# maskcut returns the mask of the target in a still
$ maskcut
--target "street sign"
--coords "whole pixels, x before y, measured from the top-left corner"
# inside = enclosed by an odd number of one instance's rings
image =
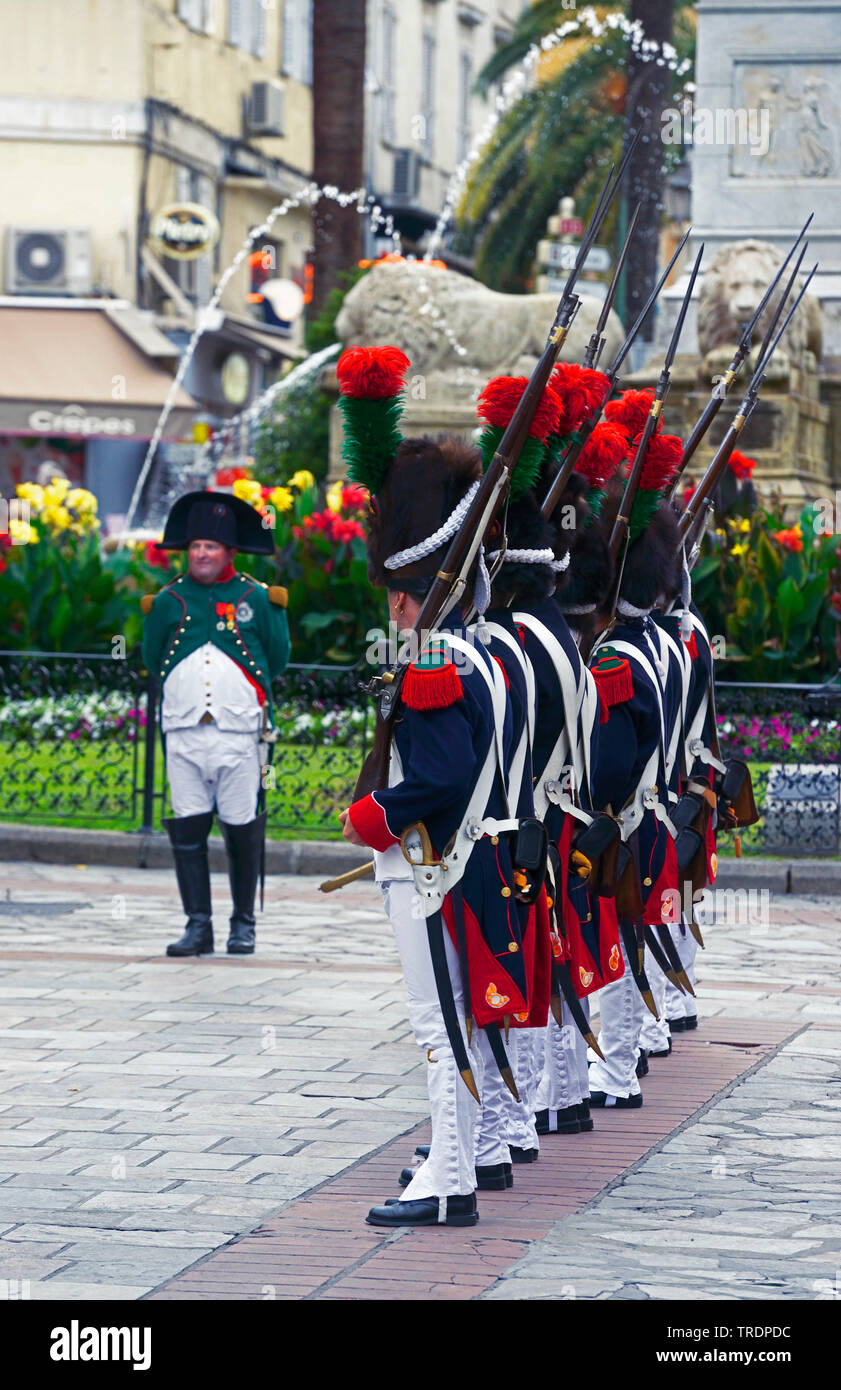
[[[560,234],[580,237],[583,233],[584,225],[581,219],[576,217],[569,218],[560,218]]]
[[[579,248],[575,242],[560,243],[542,239],[538,245],[538,257],[539,263],[549,268],[569,271],[573,268]],[[593,246],[584,263],[584,269],[596,273],[606,272],[610,269],[612,261],[611,255],[606,247]]]
[[[536,293],[551,293],[558,295],[562,292],[566,283],[566,278],[550,274],[537,275],[535,285]],[[607,285],[600,281],[580,279],[577,284],[577,290],[582,294],[603,300],[607,292]]]

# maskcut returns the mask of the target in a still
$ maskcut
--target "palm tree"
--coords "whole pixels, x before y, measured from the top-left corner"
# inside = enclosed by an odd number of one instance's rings
[[[366,0],[313,0],[313,177],[320,187],[332,185],[342,189],[359,188],[363,181],[364,74],[366,37]],[[314,292],[311,313],[319,312],[342,272],[356,265],[362,253],[362,220],[354,205],[344,209],[332,201],[321,200],[314,214]]]
[[[537,82],[526,89],[503,116],[470,175],[458,212],[457,250],[475,255],[477,276],[498,289],[528,289],[538,239],[544,236],[547,218],[556,211],[561,195],[572,194],[581,210],[589,208],[610,163],[621,156],[622,146],[640,126],[642,135],[625,180],[626,202],[643,200],[634,257],[625,279],[642,298],[652,283],[661,215],[664,154],[677,163],[681,150],[664,147],[660,139],[660,113],[683,82],[668,66],[660,67],[648,55],[636,54],[622,29],[607,29],[597,39],[582,25],[581,34],[565,39],[549,58],[540,60]],[[520,17],[511,38],[484,66],[477,85],[484,94],[527,54],[533,44],[575,15],[559,0],[537,0]],[[680,61],[694,53],[694,17],[689,0],[629,0],[628,4],[599,5],[599,16],[621,13],[641,22],[647,38],[673,43]],[[628,212],[615,204],[602,239],[615,237]]]

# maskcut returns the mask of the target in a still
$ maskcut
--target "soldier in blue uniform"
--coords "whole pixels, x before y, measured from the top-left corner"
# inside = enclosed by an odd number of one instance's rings
[[[522,925],[517,903],[503,778],[512,738],[504,678],[497,663],[469,636],[457,609],[431,634],[403,680],[388,786],[361,797],[340,815],[346,839],[375,849],[376,870],[406,979],[410,1022],[417,1042],[425,1050],[432,1131],[431,1148],[399,1199],[371,1209],[367,1221],[374,1225],[474,1225],[477,1220],[475,1136],[477,1102],[462,1079],[455,1041],[449,1034],[433,954],[433,933],[424,930],[423,873],[407,861],[412,836],[425,838],[424,860],[441,885],[446,973],[463,1046],[469,1017],[475,1027],[468,1060],[480,1093],[484,1068],[475,1029],[499,1027],[506,1015],[529,1008],[529,983],[523,957]],[[350,476],[372,492],[368,542],[370,580],[387,589],[390,617],[402,631],[410,629],[482,474],[479,451],[457,439],[401,439],[395,430],[397,392],[382,385],[389,363],[378,356],[394,349],[350,349],[338,363]],[[372,424],[377,400],[388,423],[388,437],[381,443]],[[407,362],[392,374],[399,390]],[[466,599],[473,599],[471,574]]]
[[[610,808],[621,820],[624,837],[633,850],[636,905],[629,907],[627,897],[619,897],[616,906],[623,918],[623,949],[627,966],[624,979],[602,991],[600,1045],[605,1058],[590,1065],[591,1105],[635,1109],[643,1104],[637,1071],[639,1041],[645,1006],[632,978],[633,930],[645,925],[663,925],[662,896],[676,888],[677,872],[673,834],[667,814],[671,805],[666,774],[667,736],[681,695],[668,663],[664,662],[650,614],[665,594],[675,591],[679,537],[674,512],[659,498],[660,489],[652,488],[646,514],[654,513],[637,534],[632,533],[619,590],[615,622],[596,645],[590,659],[604,711],[594,793],[597,806]],[[615,494],[604,511],[605,534],[609,534],[621,498]]]
[[[174,816],[164,821],[170,837],[182,903],[188,919],[183,937],[167,946],[167,955],[179,957],[209,954],[214,950],[207,843],[215,810],[218,815],[227,849],[233,906],[227,948],[230,954],[252,954],[255,946],[254,902],[263,853],[266,813],[257,807],[261,792],[261,750],[271,726],[271,681],[287,664],[290,644],[285,608],[287,592],[280,586],[269,587],[233,569],[236,553],[273,554],[273,538],[256,509],[227,493],[195,492],[178,499],[168,517],[161,548],[187,551],[188,570],[152,597],[144,598],[143,658],[149,670],[162,681],[161,723]]]

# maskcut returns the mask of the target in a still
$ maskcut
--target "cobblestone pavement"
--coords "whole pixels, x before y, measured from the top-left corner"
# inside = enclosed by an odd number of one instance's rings
[[[171,962],[161,953],[182,923],[171,872],[7,863],[0,873],[0,1274],[32,1299],[141,1296],[324,1185],[418,1125],[426,1116],[424,1071],[408,1031],[400,972],[375,887],[362,882],[324,899],[312,878],[272,878],[255,958]],[[835,987],[838,913],[834,900],[782,898],[746,925],[707,928],[708,950],[700,959],[702,1017],[724,1019],[784,1022],[796,1036],[575,1212],[565,1215],[480,1297],[832,1297],[841,1263],[841,1217],[836,1191],[841,1101],[841,987]],[[227,906],[225,881],[214,875],[214,898]]]

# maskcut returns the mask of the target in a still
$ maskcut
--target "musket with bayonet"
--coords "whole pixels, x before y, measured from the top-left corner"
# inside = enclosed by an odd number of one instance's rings
[[[605,375],[608,383],[601,403],[588,419],[579,426],[576,439],[570,444],[560,461],[558,469],[541,505],[541,513],[548,518],[552,514],[561,497],[583,449],[600,419],[605,405],[617,381],[621,368],[647,317],[692,232],[690,227],[684,235],[641,310]]]
[[[683,544],[688,567],[691,571],[699,556],[705,532],[714,515],[715,507],[714,497],[708,493],[703,502],[703,511],[699,513],[687,533]],[[777,307],[772,315],[764,338],[757,354],[757,364],[765,357],[771,340],[797,278],[808,244],[803,247]]]
[[[694,492],[678,523],[681,537],[681,548],[691,547],[694,528],[702,508],[714,492],[745,426],[757,404],[760,390],[770,361],[801,302],[818,268],[817,263],[812,269],[775,336],[762,353],[738,410],[703,477]],[[805,251],[804,247],[771,328],[766,336],[766,343],[779,322],[782,310],[799,269],[800,262]]]
[[[611,532],[609,547],[615,570],[611,612],[615,611],[630,534],[630,518],[639,488],[640,480],[648,446],[659,423],[664,403],[670,388],[671,370],[699,270],[704,249],[703,243],[699,249],[656,387],[653,400],[635,454],[616,519]]]
[[[418,650],[418,643],[436,630],[449,612],[459,604],[467,585],[467,578],[488,529],[505,499],[510,479],[536,411],[579,306],[580,298],[575,292],[576,282],[617,190],[632,149],[628,150],[615,177],[611,166],[563,290],[544,349],[500,443],[425,598],[413,628],[412,639],[401,650]],[[387,785],[391,738],[398,707],[399,690],[409,665],[405,653],[386,671],[370,683],[369,690],[378,694],[376,727],[373,746],[364,763],[355,792],[356,799]]]
[[[686,441],[678,470],[668,498],[672,501],[676,495],[682,474],[708,431],[742,366],[751,353],[753,333],[784,274],[790,261],[815,215],[811,213],[779,269],[743,330],[731,362],[724,376],[718,381],[705,408]]]
[[[596,368],[606,341],[604,332],[617,291],[619,281],[627,256],[642,204],[638,203],[635,208],[631,220],[616,266],[612,279],[603,303],[595,329],[589,340],[585,353],[583,365],[591,370]]]

